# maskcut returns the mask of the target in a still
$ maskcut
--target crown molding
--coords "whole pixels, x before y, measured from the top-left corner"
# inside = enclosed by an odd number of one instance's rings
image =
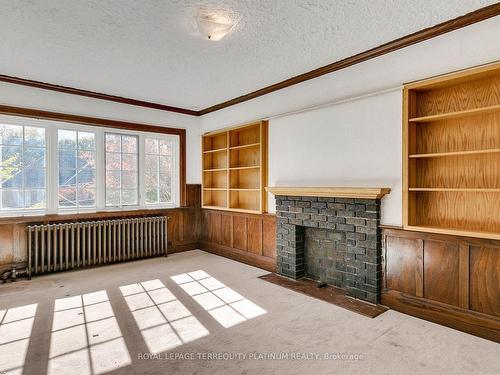
[[[264,95],[343,69],[415,44],[447,33],[473,24],[500,15],[500,2],[480,9],[456,18],[413,33],[357,54],[285,80],[246,94],[206,108],[198,111],[156,103],[106,94],[65,86],[5,75],[0,75],[0,82],[4,82],[87,97],[154,109],[194,116],[200,116],[251,100]]]
[[[82,96],[97,99],[116,102],[118,103],[166,111],[189,115],[198,116],[199,111],[198,111],[151,102],[128,98],[112,95],[65,86],[22,78],[5,75],[0,75],[0,82],[3,82],[20,85],[47,90]]]

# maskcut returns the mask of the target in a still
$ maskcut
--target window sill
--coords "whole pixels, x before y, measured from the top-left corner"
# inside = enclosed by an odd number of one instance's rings
[[[166,213],[180,207],[150,207],[152,208],[121,209],[94,211],[84,211],[76,212],[74,211],[62,212],[55,214],[51,214],[24,212],[22,216],[6,216],[0,217],[0,224],[25,224],[46,223],[82,220],[113,219],[151,215],[165,215]]]

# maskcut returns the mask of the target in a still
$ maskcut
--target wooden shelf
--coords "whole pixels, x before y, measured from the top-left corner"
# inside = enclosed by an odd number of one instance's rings
[[[211,132],[203,135],[202,143],[203,147],[202,162],[204,170],[202,183],[203,207],[213,209],[226,210],[249,213],[264,213],[267,209],[266,200],[267,196],[264,189],[267,183],[267,129],[268,125],[265,120],[257,123]]]
[[[234,167],[228,169],[230,170],[243,170],[256,169],[260,169],[260,166],[248,166],[244,167]]]
[[[500,188],[409,188],[409,191],[414,192],[491,192],[495,193],[500,192]]]
[[[423,154],[413,154],[409,155],[409,158],[431,158],[435,157],[458,156],[475,155],[479,154],[500,153],[500,149],[485,149],[483,150],[462,151],[454,152],[433,153]]]
[[[247,144],[236,146],[235,146],[228,148],[231,150],[235,150],[249,148],[256,147],[260,147],[260,143],[253,143],[251,144]]]
[[[212,150],[203,151],[203,153],[207,154],[208,153],[216,153],[226,151],[227,153],[227,147],[225,148],[223,148]]]
[[[405,229],[413,231],[433,233],[453,235],[459,236],[480,238],[500,240],[500,233],[495,232],[470,231],[466,230],[453,228],[448,228],[432,226],[418,225],[412,225],[404,227]]]
[[[486,107],[451,112],[433,115],[411,118],[410,117],[409,122],[414,123],[419,123],[430,122],[449,119],[453,119],[473,116],[492,113],[500,110],[500,104]]]
[[[227,171],[227,168],[217,168],[213,169],[204,169],[203,172],[214,172]]]
[[[403,188],[404,228],[412,230],[484,238],[500,239],[500,152],[500,98],[497,94],[500,90],[500,62],[483,74],[480,70],[474,69],[432,80],[432,84],[426,81],[405,86],[403,93],[404,101],[403,122],[403,152]],[[426,127],[421,123],[433,123]]]

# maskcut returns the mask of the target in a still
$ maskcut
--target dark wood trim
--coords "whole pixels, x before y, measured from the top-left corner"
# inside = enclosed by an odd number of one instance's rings
[[[273,92],[279,90],[340,70],[395,51],[412,45],[479,22],[495,16],[500,15],[500,2],[477,10],[456,18],[413,33],[344,59],[335,62],[316,69],[293,77],[277,83],[201,110],[198,114],[203,115],[229,107]]]
[[[401,312],[418,317],[475,335],[500,343],[500,319],[485,314],[453,307],[439,302],[412,296],[396,291],[389,290],[382,293],[381,300],[381,304]]]
[[[172,254],[186,251],[195,250],[199,249],[199,243],[197,242],[192,242],[194,243],[185,244],[173,245],[168,247],[168,254]]]
[[[199,245],[201,250],[208,252],[241,262],[250,265],[272,272],[276,272],[276,259],[250,253],[249,252],[226,246],[202,240]]]
[[[0,75],[0,81],[42,89],[77,95],[126,104],[196,116],[200,116],[226,108],[303,82],[327,74],[340,70],[395,51],[444,34],[476,23],[500,15],[500,2],[477,10],[456,18],[413,33],[352,56],[321,67],[260,89],[215,105],[197,111],[161,104],[127,98],[80,89],[5,75]]]
[[[185,207],[186,201],[186,130],[181,128],[166,127],[107,119],[84,116],[64,113],[53,112],[42,110],[17,107],[12,106],[0,105],[0,114],[18,116],[38,119],[58,121],[95,126],[110,128],[114,128],[138,131],[177,135],[179,136],[179,141],[180,157],[179,161],[180,173],[180,205]]]
[[[199,116],[198,111],[156,103],[106,94],[65,86],[27,79],[25,78],[16,77],[5,75],[0,75],[0,81],[3,82],[20,85],[36,88],[48,90],[87,97],[130,105],[143,107],[160,110],[178,113],[195,116]]]

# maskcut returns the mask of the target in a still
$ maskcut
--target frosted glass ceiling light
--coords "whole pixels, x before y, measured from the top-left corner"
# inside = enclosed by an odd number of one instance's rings
[[[224,17],[217,15],[199,15],[196,19],[198,30],[203,37],[209,39],[207,40],[216,41],[221,40],[225,36],[232,30],[233,24],[230,20]]]

